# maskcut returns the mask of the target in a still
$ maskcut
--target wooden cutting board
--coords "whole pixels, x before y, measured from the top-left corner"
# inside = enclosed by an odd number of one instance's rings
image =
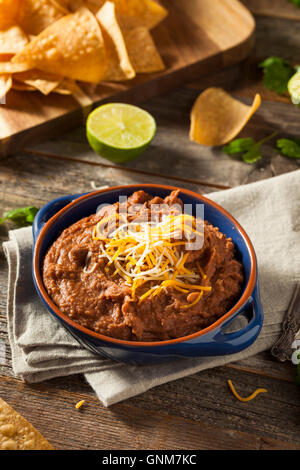
[[[252,47],[255,22],[250,12],[237,0],[164,0],[163,4],[169,11],[168,17],[152,31],[152,35],[166,65],[166,69],[162,72],[154,74],[142,74],[130,81],[119,83],[103,83],[97,86],[84,85],[84,89],[91,98],[94,104],[110,101],[124,101],[132,103],[139,103],[149,98],[177,87],[185,81],[196,79],[199,75],[210,73],[237,62],[245,58]],[[72,97],[55,94],[44,96],[38,92],[30,92],[10,91],[6,98],[6,104],[0,105],[0,156],[12,154],[28,145],[53,137],[66,130],[83,123],[89,109],[82,109]]]

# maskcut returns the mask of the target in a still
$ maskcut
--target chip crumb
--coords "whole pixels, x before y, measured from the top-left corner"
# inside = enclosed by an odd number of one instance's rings
[[[80,409],[85,402],[85,400],[82,400],[78,402],[75,407],[77,408],[75,409]]]

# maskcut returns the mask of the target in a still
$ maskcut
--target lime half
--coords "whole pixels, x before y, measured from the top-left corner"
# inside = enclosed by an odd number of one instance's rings
[[[98,154],[107,159],[116,163],[123,163],[135,158],[143,152],[148,146],[154,137],[156,130],[156,123],[153,117],[146,111],[136,106],[120,103],[110,103],[101,106],[92,111],[87,119],[86,130],[88,140],[91,146]]]
[[[287,86],[291,99],[294,104],[299,105],[300,103],[300,70],[294,74],[290,79]]]

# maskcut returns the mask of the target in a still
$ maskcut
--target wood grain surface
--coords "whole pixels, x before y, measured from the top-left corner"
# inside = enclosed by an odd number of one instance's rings
[[[58,449],[300,449],[300,422],[299,389],[295,383],[296,370],[290,361],[280,363],[267,351],[239,362],[209,370],[154,388],[145,393],[108,408],[103,407],[81,375],[60,378],[34,385],[26,384],[14,378],[7,334],[6,315],[7,265],[4,255],[0,250],[0,344],[5,344],[5,354],[0,355],[0,396],[21,413]],[[256,27],[256,40],[251,56],[241,63],[207,75],[195,74],[192,81],[174,91],[143,102],[142,106],[154,115],[158,124],[158,132],[153,143],[144,155],[125,166],[114,165],[94,154],[87,145],[83,126],[34,146],[27,146],[25,150],[0,160],[0,215],[5,210],[32,204],[39,206],[60,195],[90,190],[92,181],[96,186],[145,182],[165,183],[189,188],[202,193],[217,191],[299,169],[299,161],[283,157],[276,152],[272,145],[266,146],[263,159],[251,166],[223,154],[220,149],[205,148],[189,141],[188,134],[190,108],[199,92],[209,86],[222,86],[243,101],[250,102],[257,90],[263,97],[262,105],[243,132],[244,136],[257,138],[277,130],[280,135],[300,136],[300,111],[291,104],[287,96],[280,96],[264,89],[257,63],[267,56],[276,54],[296,62],[300,62],[299,9],[285,0],[251,0],[243,2],[255,13]],[[259,387],[267,388],[268,392],[247,403],[241,403],[231,394],[226,380],[230,378],[240,394],[246,396]],[[7,239],[8,231],[13,225],[8,223],[0,227],[0,241]],[[84,398],[85,403],[80,410],[75,409],[75,404]],[[274,10],[275,2],[279,10]]]
[[[84,90],[94,103],[101,103],[108,100],[121,101],[140,102],[177,86],[197,75],[214,71],[237,62],[246,57],[253,43],[254,19],[248,10],[237,0],[166,0],[163,5],[170,11],[168,17],[153,30],[153,37],[166,66],[164,71],[153,74],[139,74],[135,79],[120,83],[103,83],[98,86],[82,84]],[[72,97],[56,95],[45,96],[37,92],[22,92],[13,90],[9,92],[5,105],[0,106],[0,155],[7,155],[15,152],[32,142],[39,142],[59,134],[63,130],[79,125],[86,115],[86,108],[82,108]]]

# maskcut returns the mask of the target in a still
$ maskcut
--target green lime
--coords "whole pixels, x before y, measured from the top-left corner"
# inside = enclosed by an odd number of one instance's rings
[[[300,103],[300,70],[299,70],[291,77],[287,85],[288,89],[291,99],[294,104],[299,105]]]
[[[123,163],[135,158],[143,152],[148,146],[154,137],[156,130],[156,123],[153,117],[146,111],[136,106],[122,103],[110,103],[101,106],[92,111],[88,117],[86,126],[87,138],[91,146],[98,154],[107,159],[116,163]]]

